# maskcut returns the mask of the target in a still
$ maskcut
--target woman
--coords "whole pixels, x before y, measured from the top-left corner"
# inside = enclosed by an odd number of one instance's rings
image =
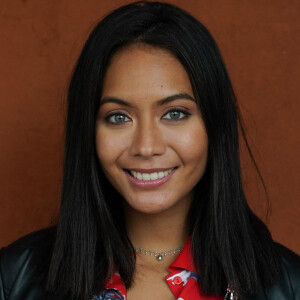
[[[238,147],[238,117],[234,94],[228,75],[216,44],[204,26],[187,13],[171,5],[159,3],[138,2],[119,8],[99,23],[91,34],[78,60],[69,88],[63,189],[60,216],[56,227],[44,230],[23,238],[1,251],[0,299],[147,299],[300,299],[300,261],[298,256],[282,246],[274,243],[267,228],[252,212],[247,204],[241,182]]]

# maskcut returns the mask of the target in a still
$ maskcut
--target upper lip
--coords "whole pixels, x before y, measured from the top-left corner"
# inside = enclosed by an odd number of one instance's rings
[[[160,172],[167,171],[176,167],[172,167],[170,168],[159,168],[145,169],[135,168],[131,169],[130,167],[130,169],[126,169],[126,170],[133,171],[141,173],[147,173]]]

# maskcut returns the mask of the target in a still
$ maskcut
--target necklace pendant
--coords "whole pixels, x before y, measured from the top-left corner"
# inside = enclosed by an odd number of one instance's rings
[[[163,256],[160,254],[156,256],[157,261],[162,261],[163,260]]]

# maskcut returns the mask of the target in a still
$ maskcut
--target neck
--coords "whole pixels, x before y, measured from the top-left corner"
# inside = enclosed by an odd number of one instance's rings
[[[128,206],[125,208],[126,226],[128,236],[134,246],[153,251],[160,251],[174,249],[183,246],[188,236],[188,222],[187,218],[189,207],[189,203],[184,207],[180,206],[180,210],[176,208],[154,214],[148,214],[139,212]]]

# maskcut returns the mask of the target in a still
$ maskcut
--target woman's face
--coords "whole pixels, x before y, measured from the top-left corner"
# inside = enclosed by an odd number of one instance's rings
[[[193,188],[202,177],[206,167],[208,147],[208,140],[204,124],[198,107],[194,99],[194,95],[188,75],[181,63],[168,51],[160,48],[143,45],[133,45],[121,50],[115,54],[105,75],[99,111],[96,126],[96,144],[99,161],[105,174],[114,187],[124,198],[130,207],[137,211],[145,213],[158,213],[176,206],[185,205],[191,201]]]

